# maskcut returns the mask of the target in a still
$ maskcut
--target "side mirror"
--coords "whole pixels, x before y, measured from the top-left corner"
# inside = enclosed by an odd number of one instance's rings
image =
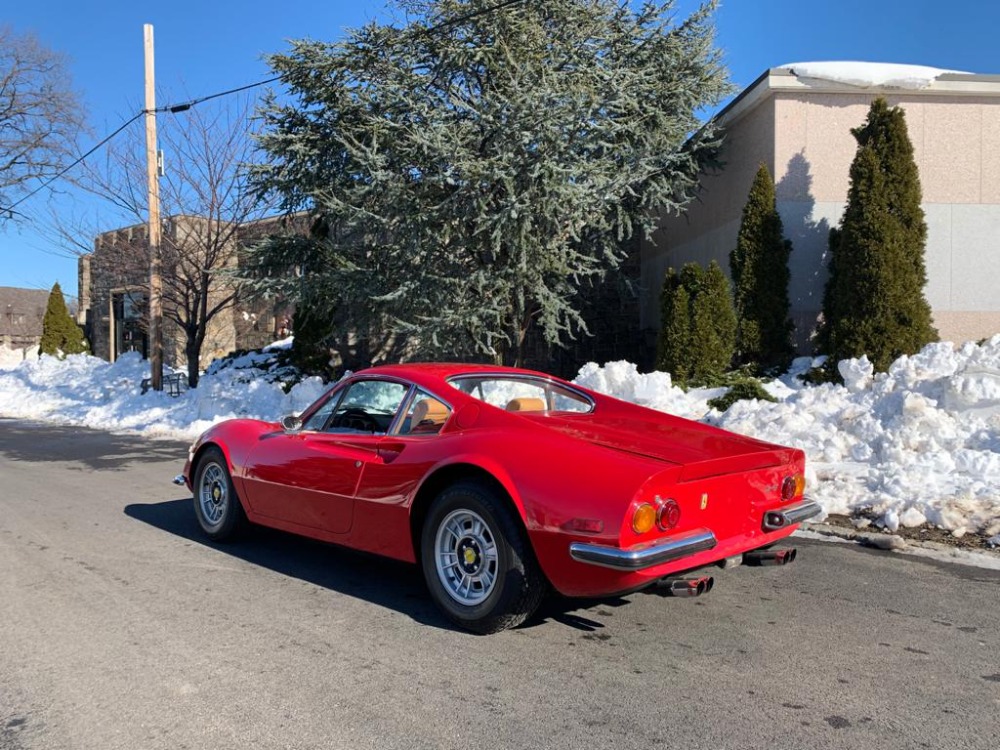
[[[295,433],[301,430],[303,426],[303,423],[300,417],[293,415],[286,415],[280,420],[280,424],[283,430],[287,433]]]

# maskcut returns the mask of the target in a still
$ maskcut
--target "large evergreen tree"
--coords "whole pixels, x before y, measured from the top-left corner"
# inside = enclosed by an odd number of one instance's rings
[[[288,53],[269,58],[295,101],[273,99],[263,113],[268,130],[261,142],[270,158],[255,171],[262,189],[279,195],[286,211],[309,210],[329,231],[305,239],[267,242],[255,249],[256,286],[296,299],[327,300],[343,340],[353,342],[352,358],[335,344],[348,367],[398,354],[489,357],[512,365],[522,359],[526,333],[536,326],[548,343],[562,343],[585,328],[574,300],[584,282],[595,280],[622,262],[622,242],[637,231],[650,232],[657,212],[681,208],[693,195],[701,169],[712,160],[718,140],[714,126],[701,124],[697,113],[730,90],[713,41],[712,0],[680,23],[673,0],[634,5],[611,0],[536,0],[499,8],[490,0],[396,0],[400,16],[411,20],[402,28],[372,22],[336,44],[299,40]],[[283,267],[306,268],[299,279],[267,271]]]
[[[60,285],[56,282],[51,291],[48,299],[46,311],[43,318],[43,331],[39,348],[39,356],[46,354],[54,356],[62,356],[89,352],[89,345],[80,328],[70,315],[67,308]]]
[[[739,363],[755,365],[759,369],[788,363],[794,351],[791,342],[793,325],[789,316],[789,259],[792,247],[791,242],[783,237],[782,222],[777,210],[773,177],[765,165],[761,164],[754,179],[743,212],[735,249],[730,253],[730,266],[733,282],[735,311],[737,316],[737,356]]]
[[[661,332],[658,349],[657,368],[669,372],[676,381],[682,384],[690,382],[709,383],[721,376],[731,365],[734,353],[737,322],[733,308],[729,284],[719,264],[712,260],[707,270],[695,263],[686,264],[679,273],[669,268],[665,278],[661,295]]]
[[[859,143],[851,168],[848,201],[839,229],[830,233],[831,260],[823,304],[823,321],[817,338],[820,351],[830,356],[831,365],[844,358],[867,355],[877,370],[884,371],[897,356],[917,352],[924,345],[938,338],[931,322],[931,311],[923,292],[926,281],[924,254],[927,231],[922,208],[919,176],[901,107],[889,107],[883,98],[873,101],[865,124],[851,131]]]

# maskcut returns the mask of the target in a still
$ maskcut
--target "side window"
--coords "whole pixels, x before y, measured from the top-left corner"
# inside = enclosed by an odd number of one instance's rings
[[[411,403],[399,430],[399,435],[433,435],[439,433],[451,414],[451,410],[447,405],[423,391],[418,390]]]
[[[319,431],[323,429],[332,414],[338,403],[343,392],[334,395],[326,400],[306,421],[303,426],[303,430],[308,431]]]
[[[408,390],[406,386],[399,383],[379,380],[363,380],[351,384],[334,409],[325,431],[339,433],[360,433],[383,434],[387,432]]]
[[[562,385],[533,376],[519,376],[487,375],[482,377],[470,376],[458,376],[448,381],[452,386],[474,397],[499,408],[514,412],[551,412],[592,413],[595,407],[594,402],[586,396]]]

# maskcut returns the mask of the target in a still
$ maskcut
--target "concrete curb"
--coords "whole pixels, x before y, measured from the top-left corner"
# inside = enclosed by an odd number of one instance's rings
[[[971,549],[930,541],[907,539],[899,535],[858,530],[822,523],[813,523],[805,522],[800,525],[800,529],[814,534],[856,543],[872,548],[889,551],[918,554],[922,551],[937,553],[946,558],[964,559],[968,557],[982,556],[986,560],[993,562],[1000,562],[1000,548],[992,550],[984,549]]]

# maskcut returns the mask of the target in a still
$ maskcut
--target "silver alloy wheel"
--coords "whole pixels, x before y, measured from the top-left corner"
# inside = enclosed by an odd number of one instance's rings
[[[497,582],[498,564],[497,542],[494,533],[481,516],[468,509],[459,509],[452,512],[445,517],[438,527],[435,539],[435,565],[438,577],[449,596],[461,605],[472,606],[482,603],[492,592]]]
[[[213,527],[218,525],[222,522],[229,500],[228,483],[228,477],[224,468],[217,463],[213,461],[207,464],[201,475],[198,491],[200,507],[206,522]]]

